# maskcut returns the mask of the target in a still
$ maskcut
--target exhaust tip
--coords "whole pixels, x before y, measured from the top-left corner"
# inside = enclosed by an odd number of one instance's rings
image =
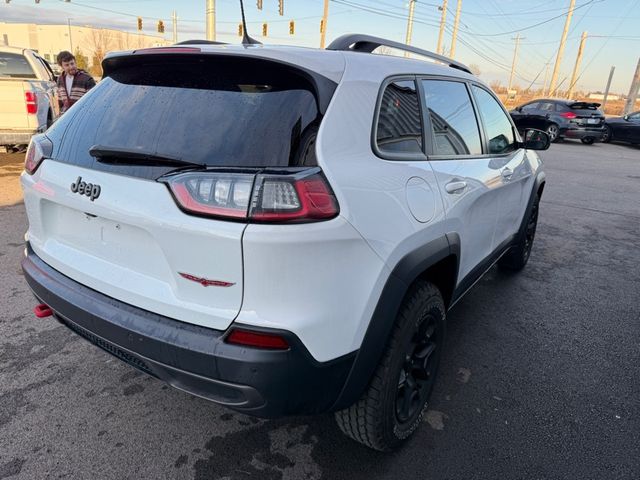
[[[35,306],[33,310],[36,317],[41,318],[45,318],[53,315],[53,312],[49,306],[45,304],[40,304],[36,306]]]

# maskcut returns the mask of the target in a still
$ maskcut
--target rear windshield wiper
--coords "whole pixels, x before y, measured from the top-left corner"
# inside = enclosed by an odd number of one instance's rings
[[[137,149],[129,149],[96,145],[89,149],[89,154],[101,163],[110,163],[140,165],[163,165],[186,166],[206,167],[206,164],[192,162],[178,158],[156,154]]]

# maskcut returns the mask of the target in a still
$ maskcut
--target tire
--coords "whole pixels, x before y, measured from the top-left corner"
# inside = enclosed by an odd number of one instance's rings
[[[546,132],[549,136],[551,142],[554,143],[559,141],[559,130],[558,125],[552,123],[547,127]]]
[[[610,143],[613,138],[613,136],[611,128],[607,125],[605,125],[604,132],[602,136],[602,142],[605,143]]]
[[[535,237],[537,226],[538,215],[540,196],[536,194],[531,212],[530,212],[524,234],[517,244],[512,247],[498,262],[498,266],[504,270],[519,271],[523,269],[528,262]]]
[[[337,423],[342,432],[354,440],[378,451],[389,451],[397,447],[418,429],[434,385],[444,344],[446,310],[440,292],[433,284],[423,281],[417,281],[406,296],[398,314],[385,351],[367,389],[356,403],[348,408],[334,413]]]
[[[594,143],[595,139],[592,137],[585,137],[581,139],[582,143],[587,145],[591,145]]]

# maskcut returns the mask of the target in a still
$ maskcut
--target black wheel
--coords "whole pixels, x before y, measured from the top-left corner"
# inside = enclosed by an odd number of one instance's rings
[[[611,141],[613,137],[611,128],[607,125],[605,125],[604,130],[602,137],[602,142],[607,143]]]
[[[585,144],[590,145],[594,143],[595,139],[592,137],[586,137],[581,139],[582,143]]]
[[[555,124],[550,124],[547,128],[546,132],[549,136],[551,142],[557,142],[559,139],[559,129],[557,125]]]
[[[498,265],[501,268],[513,271],[519,271],[526,265],[530,256],[535,236],[537,225],[540,195],[536,194],[532,208],[528,218],[523,237],[499,260]]]
[[[392,450],[411,435],[419,426],[434,385],[444,343],[445,329],[445,306],[440,292],[433,284],[419,280],[411,289],[404,301],[396,320],[384,354],[366,390],[359,401],[350,407],[335,413],[337,424],[346,435],[371,448],[382,451]]]

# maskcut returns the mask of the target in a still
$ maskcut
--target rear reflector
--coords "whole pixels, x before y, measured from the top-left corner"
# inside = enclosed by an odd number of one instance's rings
[[[37,100],[37,96],[35,92],[33,92],[27,91],[29,92],[25,92],[25,99],[27,111],[28,114],[36,114],[38,109]]]
[[[226,343],[250,347],[277,350],[287,350],[289,345],[285,338],[279,335],[245,330],[234,329],[225,339]]]
[[[33,310],[35,315],[39,318],[43,318],[48,317],[53,315],[53,311],[50,308],[50,307],[45,304],[40,304],[33,308]]]

